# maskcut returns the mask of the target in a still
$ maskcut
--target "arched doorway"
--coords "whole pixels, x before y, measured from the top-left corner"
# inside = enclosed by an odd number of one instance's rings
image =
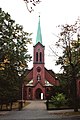
[[[41,94],[43,93],[41,89],[39,87],[35,92],[35,98],[37,99],[41,99]]]

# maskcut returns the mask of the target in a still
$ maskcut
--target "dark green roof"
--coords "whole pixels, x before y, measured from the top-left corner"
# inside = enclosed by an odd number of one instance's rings
[[[37,32],[36,41],[36,45],[39,41],[42,45],[42,37],[41,32],[40,21],[40,17],[39,15],[39,19]]]

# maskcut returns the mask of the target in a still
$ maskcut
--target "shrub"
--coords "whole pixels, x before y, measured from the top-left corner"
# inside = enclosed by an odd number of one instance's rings
[[[62,93],[57,93],[56,95],[51,97],[51,100],[55,106],[56,107],[58,107],[65,106],[65,105],[67,101],[67,99],[66,99],[64,94]]]

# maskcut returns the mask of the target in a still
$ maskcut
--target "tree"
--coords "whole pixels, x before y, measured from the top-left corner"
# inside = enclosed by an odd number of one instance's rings
[[[30,13],[35,10],[32,8],[34,7],[42,1],[38,0],[22,0],[25,2],[27,9]]]
[[[27,64],[31,59],[30,53],[29,55],[28,53],[28,47],[27,45],[31,43],[31,37],[30,39],[31,33],[28,33],[23,31],[23,27],[20,25],[15,23],[15,21],[11,19],[11,16],[7,13],[5,13],[0,7],[0,98],[6,98],[11,97],[11,99],[13,95],[13,98],[17,97],[18,99],[19,95],[20,87],[21,80],[20,82],[20,77],[28,66],[28,64]]]
[[[61,64],[63,69],[63,73],[67,75],[65,76],[69,76],[67,78],[70,84],[71,93],[70,96],[72,93],[72,98],[74,102],[74,110],[75,112],[78,111],[77,100],[77,87],[76,82],[78,81],[76,81],[78,76],[80,72],[80,42],[79,33],[80,23],[80,19],[78,19],[75,23],[74,25],[67,25],[69,24],[63,25],[61,27],[60,38],[58,42],[57,43],[58,48],[60,46],[62,46],[63,52],[63,56],[61,56],[58,58],[57,65],[60,64]],[[74,40],[75,33],[76,34],[78,34],[78,39],[76,40]],[[72,85],[72,89],[71,87]]]

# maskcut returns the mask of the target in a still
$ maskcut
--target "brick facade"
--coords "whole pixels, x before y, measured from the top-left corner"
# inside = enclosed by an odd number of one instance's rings
[[[38,99],[46,99],[48,95],[47,96],[48,91],[49,93],[50,91],[54,85],[57,86],[59,85],[59,81],[55,79],[55,76],[53,71],[51,70],[47,70],[45,67],[44,55],[44,51],[45,47],[40,43],[37,43],[33,48],[34,50],[33,55],[34,53],[33,64],[33,68],[31,70],[27,70],[25,74],[25,78],[24,79],[29,82],[25,83],[24,88],[24,99],[28,99],[29,101],[29,99],[33,100]],[[41,96],[42,94],[42,98]]]

